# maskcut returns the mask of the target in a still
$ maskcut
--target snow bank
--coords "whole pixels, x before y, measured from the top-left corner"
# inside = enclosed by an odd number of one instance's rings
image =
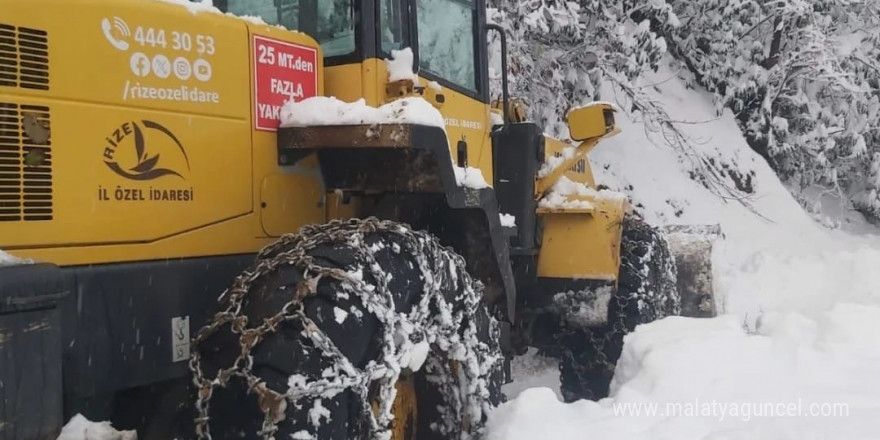
[[[407,98],[399,99],[376,108],[367,105],[364,99],[350,103],[342,101],[334,97],[326,97],[318,96],[305,99],[299,102],[287,101],[281,111],[281,127],[350,125],[395,123],[402,124],[415,124],[445,128],[445,122],[440,112],[423,98]]]
[[[113,428],[110,422],[92,422],[80,414],[77,414],[64,426],[57,440],[136,440],[137,436],[135,431],[119,431]]]
[[[875,439],[880,429],[880,375],[876,374],[880,355],[880,344],[875,331],[880,318],[880,307],[840,304],[814,319],[793,313],[777,313],[765,315],[756,331],[749,332],[734,315],[703,320],[673,317],[640,327],[628,336],[612,387],[613,397],[598,402],[581,401],[570,404],[562,404],[548,387],[524,390],[517,399],[502,406],[491,415],[489,440],[513,440],[537,438],[570,439],[606,439],[622,440],[633,439],[771,439],[775,440],[828,439]]]

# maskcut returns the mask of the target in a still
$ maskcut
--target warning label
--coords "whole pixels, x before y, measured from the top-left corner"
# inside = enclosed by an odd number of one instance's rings
[[[254,96],[255,116],[254,122],[256,130],[276,131],[279,125],[281,109],[284,103],[290,100],[299,101],[305,98],[316,96],[318,79],[317,74],[317,51],[313,48],[259,36],[254,36],[255,92]]]

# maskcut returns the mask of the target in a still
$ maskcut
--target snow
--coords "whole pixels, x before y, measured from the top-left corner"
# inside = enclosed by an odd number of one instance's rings
[[[152,0],[184,7],[193,15],[204,12],[220,14],[230,17],[236,18],[254,25],[270,26],[276,28],[289,32],[296,33],[301,33],[297,30],[291,30],[279,24],[268,24],[262,17],[251,15],[240,15],[230,12],[223,13],[221,10],[213,5],[213,0]]]
[[[573,107],[569,112],[569,113],[579,109],[592,107],[599,106],[609,106],[616,112],[620,112],[620,107],[616,104],[612,102],[608,101],[593,101],[582,105]]]
[[[521,356],[514,357],[511,362],[511,373],[516,380],[502,386],[502,392],[507,396],[515,397],[531,388],[547,388],[554,392],[557,398],[561,400],[563,395],[559,392],[560,386],[558,363],[554,358],[543,356],[534,347],[528,349],[527,353]]]
[[[639,327],[627,337],[609,397],[598,401],[578,401],[565,405],[558,397],[558,376],[549,368],[516,369],[518,359],[513,363],[514,384],[503,389],[511,400],[490,414],[489,440],[514,440],[536,438],[629,440],[876,439],[880,428],[880,270],[880,243],[876,229],[845,214],[838,217],[839,229],[825,228],[804,211],[764,161],[749,149],[729,110],[717,118],[711,95],[687,88],[666,65],[659,72],[643,82],[652,86],[646,92],[663,103],[673,120],[689,122],[679,126],[700,154],[726,166],[729,183],[731,170],[741,175],[755,189],[743,201],[723,200],[689,177],[694,167],[688,158],[662,142],[662,136],[648,131],[638,116],[617,113],[622,133],[601,143],[590,155],[597,181],[627,194],[635,207],[653,224],[720,224],[725,237],[714,249],[714,288],[724,307],[719,317],[708,319],[672,317]],[[605,87],[603,97],[616,97],[615,91]]]
[[[577,148],[573,146],[563,148],[560,156],[553,156],[549,157],[539,170],[537,176],[541,178],[545,177],[553,172],[567,160],[572,159],[577,151]],[[544,136],[550,136],[546,132]]]
[[[137,436],[135,431],[119,431],[113,428],[110,422],[92,422],[80,414],[76,414],[62,429],[56,440],[136,440]]]
[[[876,307],[840,304],[815,320],[794,314],[768,314],[756,332],[748,332],[734,314],[706,320],[671,317],[639,328],[628,336],[612,388],[615,397],[598,402],[581,401],[566,405],[560,402],[549,388],[538,387],[523,391],[516,400],[493,413],[490,422],[490,440],[515,440],[532,438],[540,432],[553,439],[583,439],[583,432],[590,432],[593,439],[749,439],[753,438],[796,439],[861,439],[876,438],[876,416],[880,408],[880,375],[876,374],[880,353],[880,346],[874,330],[880,320],[880,310]]]
[[[314,436],[307,431],[303,430],[291,434],[291,438],[295,440],[312,440],[316,438],[316,436]]]
[[[472,167],[461,167],[454,165],[454,173],[456,178],[456,182],[459,187],[464,187],[472,189],[479,189],[488,188],[489,186],[482,173],[481,169]]]
[[[281,127],[288,127],[352,125],[377,124],[415,124],[445,128],[445,122],[440,112],[423,98],[417,97],[399,99],[376,108],[367,105],[364,99],[349,103],[333,97],[326,97],[318,96],[305,99],[299,102],[287,101],[281,110]]]
[[[400,50],[391,50],[392,60],[385,60],[389,76],[389,82],[408,80],[418,83],[418,77],[412,70],[414,63],[414,56],[411,48],[408,47]]]
[[[492,126],[498,125],[502,125],[504,124],[504,120],[503,115],[500,114],[495,112],[490,112],[490,121]]]
[[[248,15],[237,15],[230,13],[225,14],[231,16],[232,16],[240,19],[252,24],[257,25],[265,25],[263,26],[269,25],[261,18],[263,17]]]
[[[338,307],[334,307],[334,317],[336,324],[340,324],[344,323],[347,318],[349,314],[349,313],[343,310]]]
[[[841,56],[850,56],[863,44],[866,37],[866,35],[860,31],[841,35],[839,35],[831,40],[836,43],[837,54]]]
[[[627,197],[623,194],[615,191],[603,190],[598,191],[588,187],[582,183],[573,181],[565,176],[561,176],[551,189],[552,190],[540,200],[538,205],[542,208],[585,209],[593,209],[594,205],[590,201],[574,199],[570,199],[569,196],[577,196],[588,197],[594,200],[617,200],[622,201]]]
[[[329,420],[331,413],[328,409],[324,407],[322,403],[322,399],[318,398],[320,399],[315,399],[313,406],[309,412],[309,419],[312,425],[316,428],[321,427],[321,420],[325,419]]]
[[[503,227],[516,227],[516,219],[514,215],[503,213],[499,213],[500,221],[500,222]]]
[[[0,267],[7,266],[30,263],[30,261],[28,260],[21,259],[3,251],[4,250],[0,250]]]
[[[185,7],[189,12],[195,15],[201,12],[208,12],[221,14],[222,12],[217,8],[213,6],[213,0],[200,0],[196,1],[186,0],[154,0],[172,4],[173,4]]]
[[[426,341],[422,341],[414,345],[409,354],[409,361],[406,366],[410,371],[414,372],[419,371],[424,364],[430,350],[430,344]]]

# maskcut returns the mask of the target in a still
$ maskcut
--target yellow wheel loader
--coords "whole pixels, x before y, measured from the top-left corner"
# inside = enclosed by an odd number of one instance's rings
[[[520,120],[508,96],[505,64],[501,101],[490,102],[487,34],[499,31],[506,64],[504,31],[486,23],[485,0],[214,0],[214,7],[172,0],[0,0],[0,250],[0,348],[0,439],[54,439],[64,422],[77,414],[137,431],[139,439],[201,438],[386,439],[477,438],[488,414],[503,398],[500,386],[510,380],[509,359],[532,345],[558,357],[566,399],[604,396],[625,334],[639,324],[677,313],[710,317],[714,312],[706,235],[676,229],[677,242],[631,213],[625,196],[598,189],[586,154],[618,130],[612,105],[597,102],[568,113],[571,140],[551,139],[538,125]],[[422,104],[441,115],[442,125],[396,121],[357,123],[282,123],[287,109],[322,96],[369,106]],[[399,75],[401,61],[409,49],[415,75]]]

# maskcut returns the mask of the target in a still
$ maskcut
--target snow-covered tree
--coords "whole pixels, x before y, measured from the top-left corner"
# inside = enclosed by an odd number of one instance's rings
[[[544,125],[549,133],[565,138],[568,131],[564,124],[565,115],[570,108],[598,99],[598,84],[602,74],[612,74],[624,81],[634,80],[648,70],[656,68],[666,50],[665,40],[651,30],[649,21],[635,22],[630,17],[638,2],[629,0],[620,2],[595,0],[568,1],[548,0],[490,0],[489,19],[506,28],[510,44],[511,92],[527,101],[530,118]],[[664,11],[671,15],[671,9],[663,4],[650,7],[658,18]]]
[[[655,25],[670,43],[671,52],[686,64],[701,85],[716,94],[718,106],[733,110],[753,148],[762,155],[795,190],[817,185],[833,191],[869,216],[880,218],[880,200],[877,193],[880,188],[880,146],[878,134],[878,80],[880,76],[880,50],[877,43],[880,30],[880,3],[872,0],[806,0],[786,1],[754,0],[675,0],[669,2],[682,25],[676,28]]]
[[[735,113],[749,142],[796,192],[801,189],[818,186],[834,193],[870,217],[880,220],[880,2],[873,0],[530,0],[524,1],[490,0],[489,19],[505,27],[511,40],[512,92],[527,100],[530,118],[544,125],[549,133],[565,138],[564,114],[573,106],[603,97],[597,95],[599,80],[610,81],[627,95],[631,108],[668,131],[675,127],[664,120],[665,111],[639,97],[638,77],[655,68],[665,54],[670,53],[692,73],[697,83],[714,94],[719,111],[727,107]],[[590,70],[591,52],[598,55],[597,69]],[[684,145],[677,146],[688,154],[694,153]],[[699,175],[711,174],[711,170],[697,170]],[[689,158],[699,164],[699,157]]]
[[[648,72],[656,70],[667,51],[667,42],[660,32],[677,29],[680,24],[671,4],[661,0],[642,1],[628,0],[582,0],[578,1],[534,0],[523,1],[490,0],[489,20],[505,27],[510,41],[511,92],[526,100],[529,119],[544,126],[546,132],[563,139],[568,137],[565,116],[571,108],[594,100],[611,99],[600,96],[600,85],[603,80],[613,86],[616,94],[614,100],[628,112],[637,114],[650,134],[658,139],[658,143],[676,149],[682,160],[690,165],[693,177],[716,194],[727,199],[742,200],[743,195],[736,190],[735,183],[731,181],[694,147],[661,105],[649,97],[639,85],[639,79]],[[499,67],[498,50],[494,50],[493,66]],[[499,92],[498,75],[492,89]]]

